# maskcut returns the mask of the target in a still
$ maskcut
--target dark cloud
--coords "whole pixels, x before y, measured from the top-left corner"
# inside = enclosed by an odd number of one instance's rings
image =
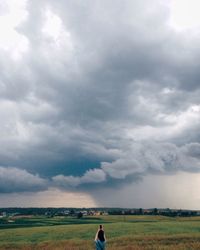
[[[0,49],[0,59],[0,97],[1,131],[0,165],[4,167],[3,175],[9,179],[1,185],[1,192],[41,190],[53,186],[69,189],[86,189],[90,185],[94,188],[102,184],[111,185],[126,183],[137,180],[150,173],[169,173],[181,170],[188,171],[199,171],[199,126],[200,108],[199,97],[200,91],[198,66],[199,62],[199,54],[198,35],[189,36],[183,32],[179,34],[168,25],[170,12],[169,8],[158,0],[147,2],[142,0],[128,1],[91,1],[58,1],[45,0],[41,1],[28,1],[25,9],[26,17],[12,30],[17,42],[16,48],[10,50]],[[13,187],[9,188],[11,170],[20,177]],[[29,174],[33,180],[32,184],[21,183],[20,178]],[[2,11],[7,14],[6,6]]]
[[[173,144],[169,143],[149,143],[133,143],[130,147],[123,151],[119,155],[117,159],[112,162],[102,162],[100,168],[87,171],[83,176],[79,177],[58,175],[53,178],[53,182],[57,185],[61,187],[75,187],[87,184],[94,184],[98,183],[103,184],[107,181],[120,180],[124,180],[124,182],[128,182],[128,180],[137,180],[139,176],[140,178],[150,173],[163,174],[175,173],[179,171],[186,171],[191,172],[200,170],[199,153],[200,144],[196,143],[188,144],[181,147],[178,147]]]

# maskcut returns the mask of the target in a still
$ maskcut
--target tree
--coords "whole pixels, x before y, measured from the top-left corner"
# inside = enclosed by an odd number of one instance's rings
[[[158,209],[156,208],[154,208],[153,213],[155,215],[159,214],[158,213]]]
[[[141,207],[139,210],[139,214],[142,215],[143,213],[143,209]]]
[[[80,211],[77,215],[78,220],[79,219],[83,217],[83,215]]]

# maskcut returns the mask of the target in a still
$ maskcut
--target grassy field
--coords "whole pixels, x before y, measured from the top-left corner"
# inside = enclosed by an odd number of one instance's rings
[[[104,224],[104,226],[107,238],[107,249],[114,250],[160,249],[172,249],[183,250],[200,249],[200,217],[182,218],[172,218],[156,216],[101,216],[97,217],[89,217],[80,219],[63,217],[46,218],[46,217],[19,218],[7,223],[1,223],[0,236],[0,249],[3,250],[7,249],[12,250],[12,249],[35,250],[41,249],[46,250],[90,250],[94,249],[94,237],[99,224]]]

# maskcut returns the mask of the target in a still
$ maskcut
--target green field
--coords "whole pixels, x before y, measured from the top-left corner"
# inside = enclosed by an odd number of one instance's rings
[[[100,216],[96,217],[87,217],[79,219],[64,217],[55,217],[51,218],[43,217],[21,218],[16,218],[10,222],[0,220],[0,249],[17,249],[30,250],[34,249],[53,250],[69,249],[74,250],[90,250],[94,249],[94,237],[99,224],[104,224],[104,228],[107,236],[107,249],[113,250],[150,249],[173,249],[182,250],[200,249],[200,217],[180,218],[172,218],[157,216]]]

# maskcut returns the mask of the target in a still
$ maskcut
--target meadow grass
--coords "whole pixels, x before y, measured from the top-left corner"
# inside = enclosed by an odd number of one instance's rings
[[[182,250],[200,249],[200,217],[182,218],[172,218],[157,216],[100,216],[98,217],[91,217],[83,219],[65,218],[58,217],[54,218],[50,218],[40,217],[30,218],[30,225],[27,227],[28,221],[24,222],[25,227],[17,221],[19,228],[5,229],[0,229],[0,250],[12,250],[16,249],[29,250],[43,249],[44,250],[90,250],[94,249],[94,237],[99,223],[103,223],[108,241],[107,244],[107,249],[114,250],[151,249],[173,249]],[[36,225],[40,222],[40,227],[33,225],[35,219]]]

